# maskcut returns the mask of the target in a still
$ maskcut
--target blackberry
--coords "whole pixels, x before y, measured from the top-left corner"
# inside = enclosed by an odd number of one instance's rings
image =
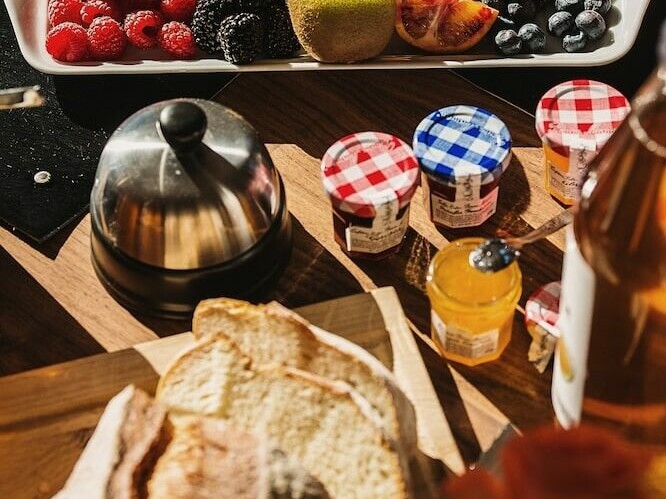
[[[238,12],[260,14],[262,10],[266,7],[268,0],[236,0],[238,5]]]
[[[240,64],[252,62],[261,53],[262,45],[262,26],[261,19],[256,14],[246,13],[240,13],[231,15],[223,19],[220,26],[218,36],[218,41],[221,47],[225,59],[234,64]]]
[[[287,6],[278,4],[267,7],[262,14],[263,24],[264,24],[263,49],[267,56],[271,58],[282,58],[291,56],[300,49],[300,44],[294,32]]]
[[[221,52],[222,48],[218,40],[218,34],[222,20],[228,16],[237,12],[238,5],[237,0],[198,0],[192,19],[191,28],[196,43],[198,47],[209,54],[213,54]]]

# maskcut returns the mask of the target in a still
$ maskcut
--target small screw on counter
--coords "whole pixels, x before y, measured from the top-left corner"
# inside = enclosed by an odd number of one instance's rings
[[[33,177],[35,184],[41,185],[48,184],[51,180],[52,177],[50,172],[46,171],[38,171]]]

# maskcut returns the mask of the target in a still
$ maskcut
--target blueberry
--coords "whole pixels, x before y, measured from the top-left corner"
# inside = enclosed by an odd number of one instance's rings
[[[530,53],[535,53],[540,52],[545,48],[546,40],[546,34],[535,24],[529,23],[522,26],[518,32],[518,36],[522,39],[523,45]]]
[[[600,14],[604,15],[610,10],[611,6],[611,0],[584,0],[584,10],[593,10],[600,13]]]
[[[535,5],[537,12],[538,12],[544,9],[549,2],[548,0],[534,0]]]
[[[535,15],[537,10],[537,5],[539,0],[514,0],[521,4],[524,8],[529,10],[530,11],[534,12]]]
[[[568,52],[576,52],[580,51],[585,48],[588,38],[583,32],[579,32],[576,34],[569,34],[564,37],[562,44],[563,48]]]
[[[497,31],[510,29],[514,29],[514,30],[518,28],[517,24],[514,20],[502,15],[499,15],[494,25],[494,27],[498,28]]]
[[[503,30],[498,32],[495,38],[495,42],[499,50],[506,55],[514,55],[519,53],[522,48],[522,40],[514,30]]]
[[[508,4],[507,9],[507,17],[515,21],[519,26],[524,24],[533,20],[536,14],[536,8],[532,0],[523,0],[521,3],[516,2]]]
[[[555,7],[556,11],[566,11],[574,15],[575,15],[584,10],[584,0],[555,0]]]
[[[570,31],[574,25],[574,19],[573,15],[565,11],[561,11],[553,14],[548,20],[548,32],[557,37],[563,37],[566,33]]]
[[[504,13],[506,12],[507,4],[507,0],[481,0],[484,4],[499,11],[500,13]]]
[[[578,29],[587,35],[588,38],[592,40],[596,40],[602,37],[606,30],[606,24],[602,15],[596,11],[590,10],[584,10],[575,17],[575,24]]]

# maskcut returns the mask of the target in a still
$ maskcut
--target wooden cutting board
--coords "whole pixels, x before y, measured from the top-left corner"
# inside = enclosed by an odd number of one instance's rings
[[[0,498],[20,499],[49,497],[63,485],[109,399],[131,382],[153,394],[159,376],[176,354],[194,341],[190,332],[137,345],[132,349],[98,355],[2,378],[0,384]],[[349,339],[370,351],[395,373],[401,387],[415,406],[418,425],[419,447],[427,455],[443,462],[456,473],[462,472],[464,467],[459,451],[397,296],[393,288],[381,288],[370,292],[300,308],[297,312],[316,326]],[[501,430],[506,420],[483,400],[482,396],[456,374],[456,379],[468,413],[482,446]],[[416,464],[418,480],[433,472],[432,462],[424,456]]]

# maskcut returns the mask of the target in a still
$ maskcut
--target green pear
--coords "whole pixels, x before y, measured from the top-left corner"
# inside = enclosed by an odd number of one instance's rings
[[[349,63],[374,57],[380,54],[390,40],[394,30],[395,0],[288,0],[288,6],[294,30],[301,44],[312,58],[322,62],[339,63]]]

